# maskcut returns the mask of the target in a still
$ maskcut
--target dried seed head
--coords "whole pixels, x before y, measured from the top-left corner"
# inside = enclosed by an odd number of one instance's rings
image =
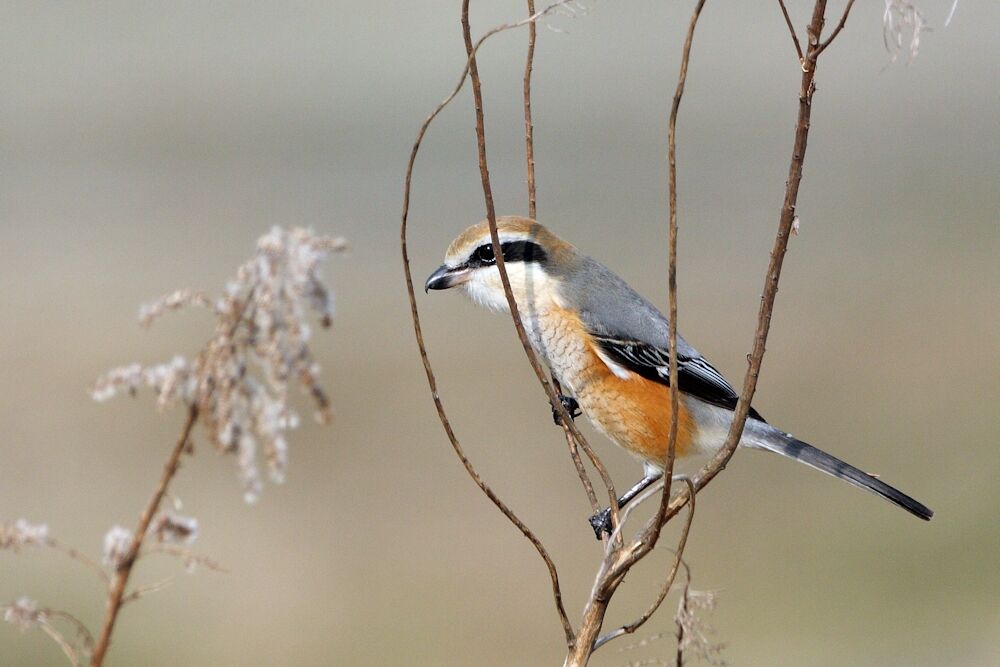
[[[681,639],[678,648],[682,651],[689,651],[710,664],[721,666],[727,663],[722,659],[721,654],[725,644],[713,642],[711,638],[715,631],[706,619],[715,609],[718,597],[715,592],[686,589],[681,597],[675,619]]]
[[[885,47],[890,55],[890,62],[895,62],[901,54],[907,53],[907,62],[912,62],[918,55],[922,34],[931,30],[928,22],[919,8],[913,3],[906,0],[885,0],[885,10],[883,14],[883,36]],[[950,23],[957,5],[957,0],[952,5],[945,23],[946,27]]]
[[[32,524],[21,517],[11,525],[7,524],[0,525],[0,549],[9,549],[17,551],[25,547],[39,547],[47,545],[49,541],[48,525],[44,524]]]
[[[119,525],[115,525],[105,534],[103,546],[103,560],[106,565],[116,570],[127,555],[132,541],[132,535],[131,531]]]
[[[159,542],[180,545],[191,545],[198,537],[198,520],[193,517],[187,517],[171,512],[163,512],[156,517],[150,527],[150,533],[154,535]]]
[[[39,610],[37,602],[27,597],[21,597],[13,603],[4,606],[4,620],[24,632],[36,627],[39,623],[44,622],[44,610]]]
[[[228,282],[222,295],[213,301],[198,291],[178,290],[142,307],[139,320],[146,325],[168,312],[190,305],[212,309],[217,321],[213,336],[194,361],[178,356],[169,362],[144,368],[138,364],[115,369],[101,377],[90,391],[96,400],[105,400],[125,391],[133,395],[141,386],[154,390],[160,411],[179,403],[198,406],[200,418],[211,442],[222,452],[236,455],[238,472],[247,502],[254,502],[261,490],[259,454],[264,457],[270,479],[278,483],[285,478],[287,463],[287,432],[297,427],[300,419],[288,401],[289,388],[296,383],[316,402],[315,419],[325,424],[330,418],[329,399],[319,383],[319,369],[308,346],[312,331],[307,317],[311,310],[324,328],[330,326],[334,313],[333,296],[321,279],[320,266],[330,253],[342,251],[348,246],[342,239],[316,235],[311,230],[274,228],[258,240],[255,254],[237,269],[235,278]]]
[[[163,296],[151,302],[142,305],[139,310],[139,323],[144,326],[149,326],[157,319],[167,312],[190,306],[196,306],[210,309],[214,306],[211,301],[205,294],[188,289],[182,289]]]

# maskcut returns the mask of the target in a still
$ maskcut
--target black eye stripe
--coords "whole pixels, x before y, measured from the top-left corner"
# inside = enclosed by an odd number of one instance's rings
[[[529,262],[544,263],[548,257],[542,247],[531,241],[509,241],[501,244],[505,262]],[[467,263],[471,267],[477,267],[493,265],[496,260],[492,245],[488,243],[477,247],[472,253]]]
[[[545,263],[547,256],[543,248],[534,242],[528,241],[513,241],[502,244],[503,254],[505,262],[530,262]]]

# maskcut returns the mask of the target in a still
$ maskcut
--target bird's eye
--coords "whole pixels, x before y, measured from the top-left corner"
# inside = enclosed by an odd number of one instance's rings
[[[477,248],[475,252],[475,257],[481,262],[485,264],[491,264],[495,262],[496,258],[493,249],[492,244],[486,244]]]

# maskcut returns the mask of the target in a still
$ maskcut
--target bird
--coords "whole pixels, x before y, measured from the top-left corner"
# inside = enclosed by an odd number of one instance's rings
[[[621,508],[662,476],[672,415],[669,393],[669,320],[618,275],[532,219],[516,216],[496,217],[497,234],[510,285],[528,341],[566,393],[559,398],[574,418],[583,413],[598,431],[643,463],[644,477],[617,500]],[[676,336],[679,402],[675,456],[714,455],[725,443],[739,396],[731,384],[681,335]],[[477,304],[494,311],[510,311],[496,262],[498,250],[492,242],[488,220],[468,227],[448,246],[443,264],[426,279],[425,291],[459,288]],[[741,447],[772,452],[799,462],[875,494],[926,521],[934,514],[928,507],[886,483],[768,423],[752,406],[739,443]],[[597,537],[610,532],[610,507],[589,519]]]

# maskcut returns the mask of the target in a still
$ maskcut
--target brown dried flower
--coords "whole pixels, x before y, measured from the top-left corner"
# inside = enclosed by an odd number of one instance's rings
[[[132,540],[132,532],[129,530],[119,525],[115,525],[105,534],[103,545],[103,562],[108,566],[114,569],[118,568],[127,554]]]
[[[308,346],[312,332],[306,313],[312,309],[323,327],[331,326],[334,311],[333,298],[320,276],[320,265],[330,253],[344,250],[347,244],[342,239],[316,235],[311,230],[274,228],[258,240],[256,254],[243,264],[215,302],[199,291],[178,290],[140,308],[139,322],[147,326],[165,313],[190,305],[212,309],[216,318],[215,333],[194,361],[178,356],[168,363],[145,367],[135,364],[114,369],[98,379],[90,393],[97,400],[106,400],[122,392],[133,394],[142,386],[154,390],[160,411],[179,403],[196,406],[210,441],[222,452],[235,455],[246,501],[253,502],[261,490],[259,458],[264,457],[270,478],[276,483],[284,480],[287,464],[286,432],[297,427],[300,419],[288,401],[289,386],[299,384],[316,403],[315,418],[324,423],[330,420],[329,400],[319,383],[319,369]]]
[[[48,545],[49,539],[48,525],[44,524],[32,524],[21,517],[12,524],[0,524],[0,549],[9,549],[15,552],[25,547],[39,547]]]
[[[13,603],[4,606],[4,620],[13,625],[23,633],[35,627],[44,616],[44,611],[39,611],[37,602],[23,595]]]
[[[679,629],[680,640],[678,648],[681,652],[689,652],[712,665],[722,666],[728,664],[720,657],[725,644],[711,641],[711,636],[715,631],[705,617],[715,610],[717,599],[717,593],[709,591],[698,591],[687,588],[681,597],[675,619]]]
[[[35,600],[27,597],[21,597],[14,602],[0,607],[3,611],[5,621],[13,625],[23,633],[33,629],[39,629],[57,643],[73,667],[77,667],[91,655],[94,646],[92,637],[86,628],[77,618],[63,611],[40,608]],[[60,621],[72,630],[72,634],[65,634],[56,627],[56,621]]]
[[[198,537],[198,520],[194,517],[186,517],[170,512],[163,512],[158,515],[150,527],[150,531],[160,543],[183,545],[191,545]]]

